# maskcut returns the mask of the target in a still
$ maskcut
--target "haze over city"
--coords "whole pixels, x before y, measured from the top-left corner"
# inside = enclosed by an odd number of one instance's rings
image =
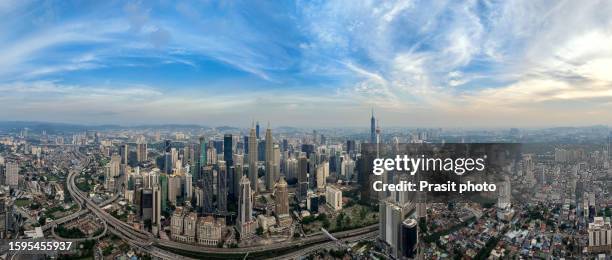
[[[397,1],[381,3],[344,1],[316,2],[220,2],[174,3],[166,1],[141,1],[65,2],[1,1],[0,11],[3,21],[0,26],[0,121],[15,120],[124,125],[167,123],[249,126],[253,119],[280,125],[323,127],[361,126],[374,106],[382,126],[480,127],[529,127],[607,125],[612,123],[612,88],[609,70],[612,64],[612,3],[605,1],[472,1],[464,2]]]

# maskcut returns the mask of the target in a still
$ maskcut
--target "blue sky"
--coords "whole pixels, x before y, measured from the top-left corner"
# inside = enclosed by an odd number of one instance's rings
[[[126,124],[185,123],[246,126],[253,120],[270,121],[274,125],[313,126],[367,126],[369,109],[374,106],[383,126],[495,127],[612,124],[612,3],[604,1],[186,1],[33,1],[0,0],[0,99],[0,120],[32,120],[97,124],[113,123]]]

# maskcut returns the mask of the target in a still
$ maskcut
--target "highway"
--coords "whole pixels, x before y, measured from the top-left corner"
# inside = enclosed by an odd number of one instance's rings
[[[234,255],[269,251],[272,250],[285,250],[293,248],[299,248],[315,244],[328,242],[329,238],[323,234],[321,234],[284,243],[280,243],[250,247],[232,248],[226,248],[206,247],[155,238],[151,233],[136,229],[124,222],[117,219],[105,211],[98,205],[89,199],[86,194],[79,190],[74,182],[77,176],[81,171],[81,167],[79,166],[69,172],[67,180],[68,191],[77,203],[84,205],[84,207],[108,224],[108,231],[116,235],[131,245],[141,249],[163,259],[169,259],[165,257],[171,256],[175,259],[182,259],[183,257],[167,251],[159,247],[194,253],[205,253]],[[347,238],[369,234],[378,230],[378,224],[352,230],[334,233],[333,236],[339,239]],[[86,163],[80,165],[87,165],[90,159],[85,157]],[[78,156],[81,160],[85,156]],[[78,151],[74,153],[80,154]]]
[[[318,244],[311,246],[304,247],[294,253],[288,254],[273,258],[271,258],[275,260],[288,259],[301,259],[301,257],[306,256],[319,250],[324,249],[330,249],[337,248],[338,246],[336,241],[331,240],[324,243]],[[371,232],[365,233],[361,235],[340,239],[338,240],[344,243],[350,243],[360,241],[362,240],[375,238],[378,234],[378,231],[373,231]]]

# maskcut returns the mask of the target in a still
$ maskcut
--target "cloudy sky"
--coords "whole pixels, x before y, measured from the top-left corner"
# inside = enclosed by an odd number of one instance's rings
[[[382,126],[497,127],[520,126],[554,126],[612,124],[612,2],[605,1],[243,1],[51,1],[0,0],[0,120],[29,120],[97,124],[109,123],[126,124],[184,123],[247,126],[253,119],[279,125],[304,126],[367,126],[370,108],[374,106]]]

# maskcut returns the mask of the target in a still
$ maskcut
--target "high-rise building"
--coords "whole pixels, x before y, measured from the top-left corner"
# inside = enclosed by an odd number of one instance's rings
[[[189,173],[188,172],[184,174],[185,180],[184,197],[186,200],[190,200],[192,198],[193,194],[193,176]]]
[[[116,153],[111,156],[111,159],[109,163],[110,165],[110,174],[112,177],[116,177],[120,175],[121,167],[121,157],[117,154]]]
[[[165,140],[164,145],[164,172],[167,174],[171,174],[173,169],[172,160],[171,149],[172,149],[170,140]]]
[[[227,176],[227,185],[229,186],[228,191],[228,195],[234,197],[235,193],[235,191],[233,185],[234,180],[234,176],[231,171],[232,171],[233,161],[233,138],[231,134],[226,134],[224,135],[223,146],[223,159],[225,162],[226,168],[228,173]]]
[[[259,139],[260,139],[260,126],[258,121],[257,120],[256,127],[256,138]]]
[[[497,207],[501,209],[504,209],[510,207],[511,203],[511,184],[510,180],[508,176],[504,176],[504,181],[500,184],[502,185],[498,185],[499,189],[498,194],[498,198]]]
[[[177,149],[173,147],[172,149],[171,147],[171,153],[170,151],[172,163],[173,168],[180,168],[182,165],[179,164],[179,154]]]
[[[157,185],[153,187],[153,198],[152,221],[152,231],[154,235],[158,235],[159,231],[161,227],[161,219],[162,207],[161,209],[162,203],[161,205],[162,199],[162,193],[160,188],[159,185]]]
[[[392,255],[393,257],[397,258],[400,253],[400,244],[401,226],[403,218],[403,213],[402,208],[394,203],[387,201],[382,201],[379,205],[382,209],[380,217],[380,225],[379,229],[380,231],[379,235],[382,241],[384,241],[386,246],[386,251]]]
[[[191,213],[186,214],[184,218],[183,229],[184,227],[184,233],[183,231],[184,238],[184,242],[190,243],[194,243],[196,238],[197,230],[197,213],[193,212],[189,212]]]
[[[274,187],[275,181],[274,170],[275,166],[274,159],[273,142],[271,130],[268,126],[266,131],[265,142],[265,185],[267,191],[272,192]]]
[[[374,111],[372,108],[370,127],[370,143],[376,143],[376,120],[374,116]]]
[[[279,181],[276,183],[275,192],[274,190],[275,204],[275,212],[277,216],[283,215],[285,214],[289,214],[288,191],[287,185],[288,187],[288,185],[284,178],[281,177]]]
[[[593,223],[589,223],[588,230],[588,248],[587,246],[589,252],[609,252],[612,248],[612,228],[611,224],[610,217],[594,217]]]
[[[214,209],[213,204],[213,191],[214,193],[213,184],[214,186],[213,179],[213,167],[211,166],[205,166],[202,168],[203,188],[203,202],[202,209],[203,213],[213,213]]]
[[[322,190],[325,188],[326,184],[326,180],[329,175],[329,162],[325,161],[325,162],[319,164],[316,168],[316,182],[317,189]]]
[[[418,238],[417,221],[411,218],[407,218],[409,219],[404,220],[401,227],[400,247],[401,253],[401,259],[414,259],[416,254],[416,247],[418,242]]]
[[[120,152],[121,164],[126,164],[128,163],[129,149],[129,145],[127,144],[122,144],[120,147]]]
[[[17,189],[18,188],[19,180],[19,170],[18,163],[8,161],[10,162],[6,162],[5,167],[6,185],[13,189]]]
[[[255,222],[252,216],[253,192],[250,186],[250,180],[245,176],[243,176],[240,182],[240,189],[239,196],[238,211],[237,222],[238,228],[241,238],[247,238],[253,235],[255,228]]]
[[[177,197],[180,196],[181,192],[181,185],[180,187],[181,180],[180,176],[176,175],[169,175],[168,178],[168,201],[172,203],[172,204],[176,206],[177,204]]]
[[[273,165],[274,179],[275,181],[280,179],[280,169],[281,159],[280,148],[279,144],[276,144],[275,142],[273,149]]]
[[[239,163],[235,163],[233,167],[233,169],[230,173],[234,175],[233,179],[233,183],[232,183],[235,195],[234,194],[234,199],[237,201],[239,195],[240,189],[240,181],[244,174],[243,169],[242,163],[238,164]]]
[[[172,239],[180,241],[183,240],[184,221],[185,215],[182,207],[176,207],[171,217],[171,235]]]
[[[141,190],[142,194],[141,197],[140,206],[141,210],[140,211],[141,215],[140,216],[143,221],[145,220],[149,220],[153,221],[153,193],[152,189],[143,189]]]
[[[326,202],[330,208],[336,211],[341,210],[343,205],[342,202],[342,191],[339,189],[335,187],[331,186],[327,186],[325,194],[326,198]]]
[[[303,200],[307,198],[308,186],[308,161],[307,157],[302,155],[298,159],[298,167],[297,171],[298,183],[298,191],[297,191],[299,200]]]
[[[218,161],[218,173],[217,178],[218,182],[217,187],[217,211],[222,214],[227,213],[228,191],[228,173],[225,161]]]
[[[148,160],[147,149],[147,143],[137,143],[136,146],[136,153],[137,161],[139,162],[143,162]]]
[[[256,133],[254,128],[251,128],[249,137],[248,141],[249,145],[249,151],[248,155],[249,163],[248,178],[250,182],[252,189],[257,193],[257,187],[258,169],[257,165],[258,157],[258,153],[257,138]]]
[[[168,209],[168,189],[169,185],[168,180],[168,175],[165,173],[160,173],[159,176],[159,182],[161,193],[161,210],[163,211],[167,211]]]

